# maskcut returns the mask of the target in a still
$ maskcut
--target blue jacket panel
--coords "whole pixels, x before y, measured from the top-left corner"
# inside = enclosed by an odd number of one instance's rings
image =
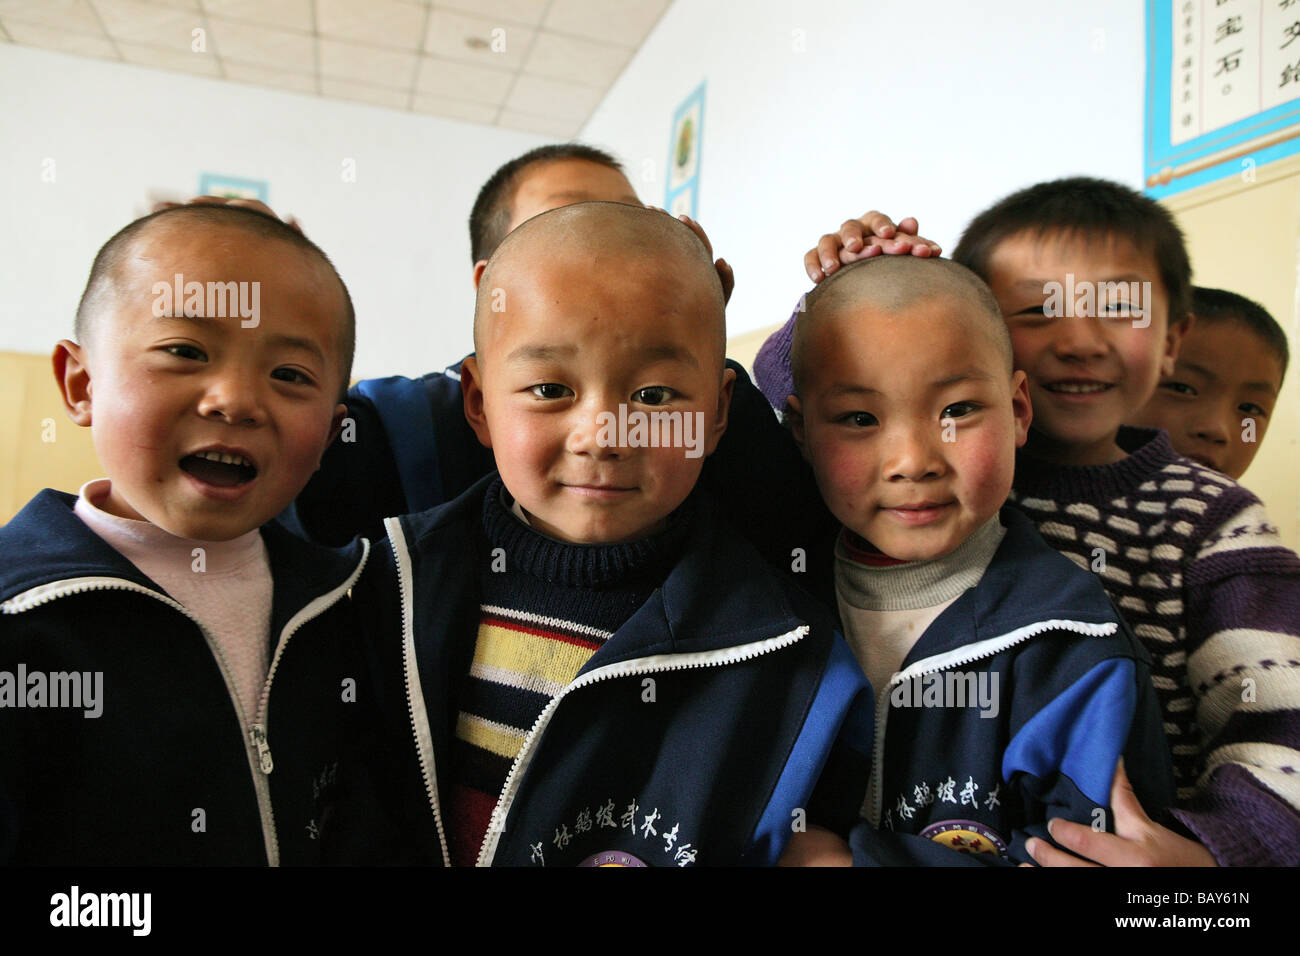
[[[1173,804],[1172,770],[1146,653],[1095,578],[1046,544],[1023,513],[1009,506],[1000,512],[1006,534],[982,579],[945,609],[922,635],[887,688],[878,689],[875,772],[882,783],[867,814],[873,824],[857,827],[852,840],[857,864],[910,864],[1017,863],[1029,860],[1023,845],[1029,835],[1048,839],[1045,823],[1053,816],[1113,829],[1108,803],[1111,783],[1120,755],[1140,801],[1154,813]]]
[[[866,777],[872,706],[867,681],[824,610],[776,576],[703,505],[681,556],[661,588],[616,632],[544,711],[515,763],[480,857],[480,864],[565,866],[603,860],[638,865],[775,863],[795,826],[811,820],[846,833],[855,819]],[[407,819],[421,856],[430,862],[447,862],[441,791],[459,706],[457,693],[472,658],[479,615],[478,584],[482,503],[491,475],[457,500],[432,511],[387,521],[390,534],[354,593],[366,620],[383,629],[373,642],[389,720],[403,722],[409,745],[402,760],[413,802],[423,805]]]
[[[379,799],[357,756],[376,731],[352,607],[346,596],[368,558],[365,541],[334,551],[305,543],[272,523],[261,529],[274,579],[270,653],[275,663],[262,715],[244,715],[216,651],[199,625],[157,585],[85,525],[73,512],[74,496],[47,490],[36,496],[0,533],[0,863],[83,865],[166,864],[267,865],[367,859],[379,831],[366,832],[369,808]],[[54,706],[53,685],[75,675],[99,684],[98,716],[82,707]]]

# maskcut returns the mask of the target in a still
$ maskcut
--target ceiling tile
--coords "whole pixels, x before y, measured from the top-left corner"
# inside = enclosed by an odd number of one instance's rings
[[[353,80],[372,85],[409,91],[414,81],[417,62],[417,54],[320,38],[319,43],[321,76]]]
[[[192,30],[203,27],[202,14],[196,10],[184,10],[136,0],[92,0],[108,34],[115,39],[165,48],[180,52],[188,52],[193,38]]]
[[[553,0],[543,24],[544,29],[622,45],[630,48],[639,46],[667,8],[669,0]]]
[[[470,64],[426,57],[421,57],[415,86],[418,93],[489,104],[501,105],[515,79],[516,74]]]
[[[508,111],[503,111],[496,122],[498,126],[555,137],[566,141],[576,135],[581,126],[581,122],[565,120]]]
[[[389,0],[368,0],[364,3],[358,3],[353,0],[316,0],[316,24],[320,35],[367,43],[415,52],[421,48],[428,11],[424,8]]]
[[[425,40],[425,50],[433,55],[504,70],[518,70],[536,32],[531,28],[435,9],[430,17]],[[485,44],[473,49],[465,43],[470,38]],[[498,44],[498,49],[491,48],[493,43]]]
[[[494,106],[477,103],[471,103],[439,96],[417,95],[413,103],[413,110],[420,112],[460,120],[490,125],[495,121],[498,110]]]
[[[311,31],[312,17],[312,0],[204,0],[204,8],[207,13],[221,18],[259,24],[264,26],[279,27],[306,33]]]
[[[348,81],[338,80],[323,77],[321,81],[322,95],[333,98],[356,101],[406,111],[409,94],[405,92]]]
[[[209,18],[210,34],[221,58],[260,65],[264,67],[295,72],[315,73],[316,69],[315,39],[305,34],[280,30],[234,21]]]
[[[473,14],[481,18],[507,21],[535,26],[540,23],[546,8],[545,3],[538,0],[438,0],[435,6],[439,9],[449,8],[460,12]]]
[[[167,70],[187,72],[211,76],[219,76],[219,71],[216,58],[212,53],[197,53],[184,49],[178,49],[171,47],[156,47],[122,41],[118,41],[118,46],[125,60],[138,65]]]
[[[254,65],[227,61],[223,61],[226,78],[238,82],[311,94],[316,94],[316,79],[309,74],[289,72],[281,70],[270,69]]]
[[[6,31],[16,43],[73,54],[114,59],[119,56],[112,42],[103,36],[93,36],[16,21],[4,18],[4,26]]]
[[[17,22],[32,24],[90,34],[104,35],[98,18],[87,0],[0,0],[0,16],[6,23]]]
[[[580,122],[586,120],[598,104],[603,95],[603,90],[522,74],[504,105],[511,111]]]
[[[563,36],[543,31],[539,34],[523,67],[526,73],[607,89],[616,80],[633,53],[629,48]]]

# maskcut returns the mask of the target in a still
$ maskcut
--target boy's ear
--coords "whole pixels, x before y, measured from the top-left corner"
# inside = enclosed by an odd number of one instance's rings
[[[477,366],[477,357],[472,355],[464,359],[460,371],[464,413],[468,422],[482,445],[488,448],[492,447],[491,436],[484,410],[484,399],[480,371]]]
[[[321,453],[322,458],[325,451],[332,445],[339,435],[342,429],[344,421],[348,413],[348,405],[341,403],[336,406],[333,414],[330,432],[322,448]],[[320,466],[320,462],[318,459],[317,470]]]
[[[1028,431],[1033,419],[1032,405],[1028,389],[1026,373],[1022,370],[1016,370],[1013,374],[1011,383],[1012,389],[1012,405],[1015,433],[1015,448],[1023,447],[1027,440]]]
[[[1177,357],[1183,340],[1193,324],[1195,320],[1192,313],[1185,313],[1180,320],[1169,322],[1160,363],[1160,371],[1162,378],[1173,374]]]
[[[476,261],[473,270],[473,284],[476,291],[489,260],[483,259]]]
[[[709,430],[709,435],[705,449],[705,456],[712,454],[725,431],[728,423],[730,403],[733,393],[736,376],[734,370],[730,368],[724,368],[714,420]]]
[[[53,371],[69,418],[77,425],[88,428],[92,423],[92,392],[90,372],[83,347],[65,338],[57,343],[52,354]]]
[[[808,460],[808,450],[806,444],[805,425],[801,402],[798,396],[792,393],[786,398],[786,420],[791,430],[792,435],[804,458]]]

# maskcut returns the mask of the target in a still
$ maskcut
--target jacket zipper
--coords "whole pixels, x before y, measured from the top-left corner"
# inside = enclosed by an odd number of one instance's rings
[[[384,523],[390,545],[393,551],[398,574],[398,586],[403,628],[403,674],[410,722],[423,781],[432,811],[444,867],[451,867],[450,856],[440,811],[436,769],[428,720],[414,647],[412,578],[408,551],[399,518],[386,518]]]
[[[531,728],[518,755],[512,765],[500,798],[494,810],[476,865],[481,867],[490,866],[523,773],[532,758],[532,751],[544,728],[562,700],[573,691],[607,679],[686,669],[728,665],[752,659],[794,644],[810,632],[809,625],[802,625],[781,635],[754,642],[713,651],[690,654],[665,654],[619,662],[595,669],[575,679],[548,703]]]
[[[183,605],[166,595],[125,579],[109,577],[97,577],[69,579],[40,586],[3,603],[3,611],[7,614],[22,613],[60,597],[95,590],[123,590],[147,595],[179,611],[197,626],[216,660],[241,727],[241,735],[255,790],[268,866],[279,866],[278,840],[267,777],[273,771],[273,759],[269,745],[266,712],[273,677],[288,640],[297,629],[322,613],[350,588],[366,563],[369,547],[367,539],[361,539],[363,546],[361,560],[347,581],[332,591],[313,600],[287,623],[282,632],[264,684],[255,721],[250,725],[235,687],[228,661],[217,643],[199,620]]]
[[[960,666],[995,655],[1008,648],[1049,630],[1065,630],[1090,636],[1104,636],[1112,634],[1119,628],[1117,623],[1109,622],[1098,624],[1066,620],[1048,620],[1025,626],[1005,634],[923,659],[894,674],[876,702],[876,728],[872,759],[871,794],[869,819],[873,827],[879,828],[884,788],[880,785],[883,771],[883,749],[892,688],[906,680]]]
[[[574,690],[610,678],[699,667],[716,666],[747,660],[790,645],[806,636],[810,628],[804,625],[777,637],[711,652],[658,655],[607,665],[579,677],[553,698],[536,720],[510,770],[501,796],[493,812],[476,865],[489,867],[522,774],[531,758],[533,746],[561,700]],[[450,867],[451,863],[440,810],[435,759],[414,646],[412,578],[405,536],[398,518],[387,518],[384,523],[396,561],[402,614],[404,651],[403,666],[409,715],[426,792],[433,814],[444,865]]]

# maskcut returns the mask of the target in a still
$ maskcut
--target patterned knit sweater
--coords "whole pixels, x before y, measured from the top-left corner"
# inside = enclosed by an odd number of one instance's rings
[[[473,659],[459,696],[447,819],[452,822],[448,835],[453,866],[473,865],[516,756],[546,705],[570,683],[590,658],[662,584],[682,548],[689,525],[690,499],[671,516],[665,531],[625,544],[579,545],[558,541],[538,532],[513,513],[503,483],[498,479],[486,492],[483,511],[484,536],[479,557],[481,605]]]
[[[1129,456],[1111,465],[1063,467],[1020,454],[1011,500],[1031,516],[1046,539],[1082,567],[1093,570],[1151,654],[1153,676],[1172,753],[1179,804],[1175,815],[1222,865],[1300,864],[1300,557],[1284,546],[1258,498],[1233,480],[1178,455],[1163,431],[1122,427],[1117,441]]]

